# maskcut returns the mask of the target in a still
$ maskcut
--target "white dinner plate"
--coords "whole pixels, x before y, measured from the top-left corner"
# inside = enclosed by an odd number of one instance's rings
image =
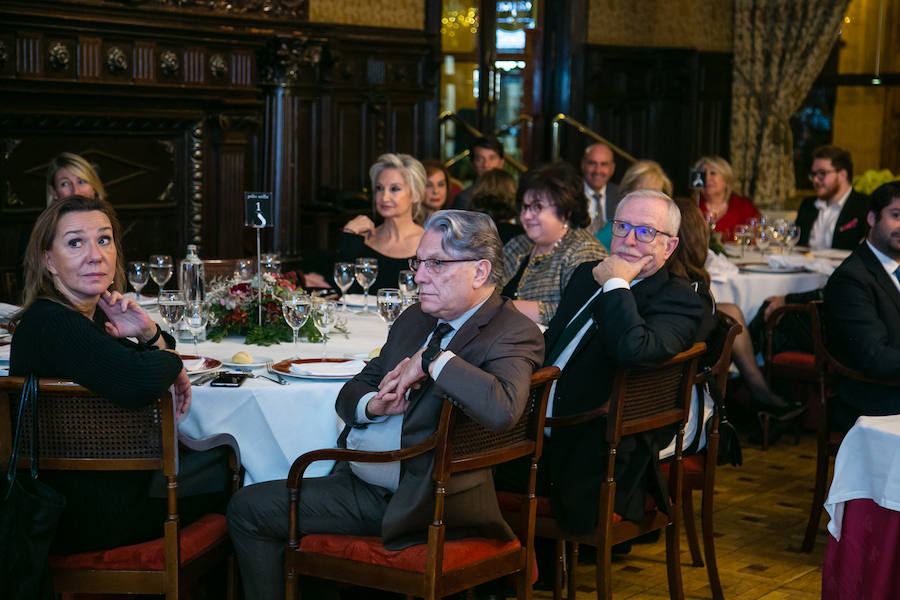
[[[224,364],[220,360],[208,357],[204,357],[193,355],[188,355],[182,354],[181,357],[185,365],[188,375],[195,375],[210,372],[220,368]],[[192,361],[198,361],[202,359],[203,363],[193,364]]]
[[[775,274],[786,274],[797,273],[805,271],[805,267],[801,266],[774,267],[766,263],[746,263],[738,265],[742,271],[754,273]]]
[[[250,355],[253,359],[253,363],[236,363],[231,360],[231,356],[227,359],[222,360],[222,363],[227,366],[240,369],[245,368],[257,368],[264,367],[268,361],[274,360],[270,357],[264,356]]]
[[[355,307],[362,308],[364,305],[364,294],[347,294],[342,297],[348,307]],[[368,303],[370,309],[376,308],[377,300],[377,294],[371,294],[370,292]]]
[[[273,366],[273,369],[280,374],[295,378],[328,381],[345,381],[350,379],[356,374],[337,374],[333,375],[329,374],[304,374],[296,372],[290,368],[292,364],[314,366],[318,364],[328,364],[354,362],[350,359],[298,359],[281,361]]]

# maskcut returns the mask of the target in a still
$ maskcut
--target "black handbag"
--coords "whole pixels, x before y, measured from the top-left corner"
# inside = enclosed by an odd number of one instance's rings
[[[708,390],[716,405],[719,417],[719,445],[716,459],[718,465],[730,464],[734,466],[742,466],[742,452],[738,432],[728,419],[723,398],[720,393],[715,376],[707,365],[703,369],[707,382]],[[707,431],[712,430],[707,427]]]
[[[0,508],[0,598],[11,600],[54,599],[52,574],[48,564],[49,549],[59,521],[66,504],[65,497],[37,479],[38,463],[37,449],[38,429],[38,379],[28,375],[22,390],[16,422],[7,476],[7,487]],[[16,468],[24,418],[29,403],[32,407],[30,469],[17,474]]]

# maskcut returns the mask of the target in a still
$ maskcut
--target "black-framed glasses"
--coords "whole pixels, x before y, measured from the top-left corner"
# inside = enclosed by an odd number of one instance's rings
[[[638,226],[619,220],[612,220],[612,234],[617,237],[623,238],[627,237],[628,233],[633,230],[638,241],[646,243],[652,242],[659,233],[668,237],[674,237],[672,235],[649,226]]]
[[[420,259],[417,257],[412,257],[408,259],[408,263],[411,270],[417,271],[420,265],[424,265],[429,273],[436,274],[443,272],[448,264],[462,262],[470,262],[483,260],[479,258],[447,259]]]
[[[819,170],[815,171],[811,171],[808,175],[808,180],[813,181],[818,178],[824,179],[827,175],[838,172],[835,170]]]
[[[534,203],[527,204],[523,203],[520,207],[520,214],[527,215],[529,212],[533,212],[535,214],[539,214],[550,206],[549,204],[542,202],[532,202]]]

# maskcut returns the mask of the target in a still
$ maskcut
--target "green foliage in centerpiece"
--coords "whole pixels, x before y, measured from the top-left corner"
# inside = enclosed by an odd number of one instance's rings
[[[262,327],[258,323],[258,277],[250,282],[242,282],[235,278],[214,280],[206,296],[210,307],[210,326],[207,333],[207,339],[218,342],[228,335],[246,335],[245,343],[266,346],[292,341],[292,331],[283,318],[282,309],[282,299],[303,291],[299,285],[297,273],[292,271],[282,275],[262,274]],[[313,323],[313,319],[309,319],[298,334],[313,343],[321,341],[321,335]]]

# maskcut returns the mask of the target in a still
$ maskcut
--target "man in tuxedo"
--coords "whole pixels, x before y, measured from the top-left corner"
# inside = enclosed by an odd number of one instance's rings
[[[494,169],[503,169],[505,162],[505,157],[503,145],[498,139],[492,136],[477,139],[470,150],[471,161],[476,171],[476,180],[484,174]],[[471,209],[472,191],[473,186],[471,185],[454,196],[453,208],[467,210]]]
[[[681,215],[676,204],[662,192],[642,190],[629,193],[617,206],[610,255],[601,262],[584,263],[577,268],[565,290],[559,308],[544,336],[547,350],[546,364],[561,367],[562,375],[553,388],[548,415],[565,416],[590,410],[608,400],[617,367],[658,364],[691,347],[697,340],[703,322],[710,322],[710,307],[686,280],[671,274],[664,264],[676,247]],[[600,486],[606,475],[605,421],[600,420],[581,426],[551,430],[545,439],[544,456],[539,472],[549,477],[550,497],[556,517],[567,531],[578,533],[592,530],[596,523]],[[617,456],[615,512],[634,521],[641,519],[646,491],[658,492],[658,501],[666,503],[654,465],[659,449],[672,440],[673,430],[622,439]]]
[[[851,185],[853,174],[852,160],[848,151],[832,146],[824,146],[814,150],[814,158],[809,177],[817,196],[805,198],[798,210],[796,222],[802,232],[798,244],[820,250],[829,248],[854,249],[866,235],[866,215],[869,205],[869,198],[853,190]]]
[[[538,328],[495,291],[502,272],[502,246],[491,218],[481,213],[450,210],[436,212],[424,223],[425,232],[410,266],[416,271],[420,302],[404,311],[395,322],[379,355],[341,389],[335,408],[346,426],[337,443],[342,447],[367,450],[392,450],[417,444],[436,431],[444,397],[463,409],[466,414],[491,430],[503,430],[514,426],[523,412],[529,392],[531,375],[543,360],[543,341]],[[325,533],[381,536],[387,549],[399,549],[422,541],[433,511],[432,451],[399,464],[338,463],[328,476],[304,481],[298,515],[300,534]],[[288,534],[288,492],[283,480],[245,487],[235,495],[228,508],[229,527],[241,568],[247,598],[281,598],[284,590],[283,550]],[[514,535],[500,514],[490,472],[484,470],[455,475],[449,482],[444,513],[450,537],[480,536],[510,540]]]
[[[581,169],[584,180],[584,194],[586,199],[591,222],[588,228],[593,235],[598,232],[615,213],[618,200],[618,185],[609,181],[615,170],[615,163],[612,151],[605,143],[595,143],[586,148],[581,161]]]
[[[856,247],[852,253],[831,275],[825,287],[824,308],[826,342],[834,357],[842,363],[876,380],[900,381],[900,181],[883,184],[871,196],[871,206],[866,218],[870,230],[864,243]],[[832,403],[834,426],[849,429],[859,415],[887,415],[900,414],[900,386],[860,382],[841,377],[838,382],[838,399]]]

